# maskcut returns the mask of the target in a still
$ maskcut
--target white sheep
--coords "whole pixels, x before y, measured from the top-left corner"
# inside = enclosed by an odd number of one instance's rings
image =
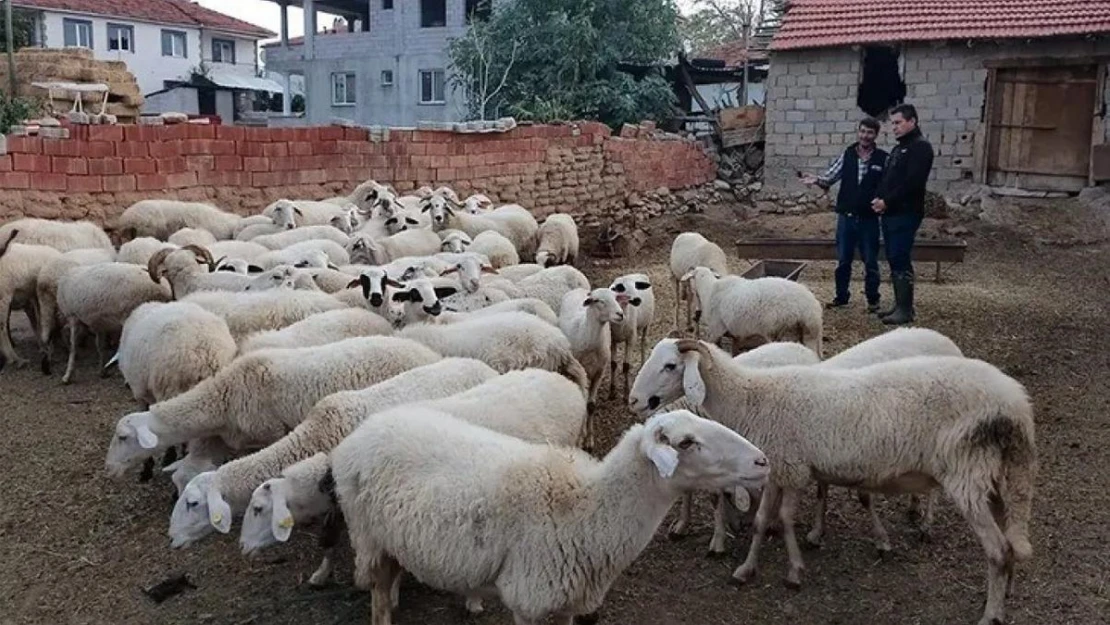
[[[329,202],[304,200],[291,200],[283,198],[275,201],[262,210],[262,215],[271,217],[275,224],[287,227],[291,226],[336,225],[349,217],[349,208]],[[348,220],[347,224],[348,232],[350,228]]]
[[[332,294],[338,293],[352,287],[352,283],[358,279],[358,273],[351,274],[339,269],[311,267],[309,268],[297,269],[297,271],[306,273],[311,276],[317,287],[324,292]]]
[[[117,255],[112,248],[87,248],[68,251],[43,265],[39,272],[35,285],[38,327],[37,331],[41,355],[41,370],[44,375],[51,375],[52,369],[53,344],[55,339],[55,332],[63,321],[58,313],[57,306],[57,296],[58,284],[64,274],[74,267],[114,261]]]
[[[574,358],[583,366],[589,379],[588,400],[588,416],[586,431],[587,448],[592,449],[595,443],[595,436],[592,419],[602,378],[609,367],[611,356],[611,337],[610,324],[625,319],[621,303],[628,300],[626,295],[619,295],[606,288],[599,288],[592,291],[584,289],[573,289],[563,297],[558,315],[559,328],[568,338]]]
[[[251,544],[248,554],[263,546],[247,538],[256,535],[267,544],[272,544],[270,492],[285,504],[283,482],[279,477],[283,469],[321,452],[328,452],[369,415],[401,404],[450,396],[476,386],[499,375],[491,367],[473,359],[445,358],[403,372],[363,389],[340,391],[320,399],[300,424],[282,438],[261,450],[234,460],[209,473],[197,476],[183,490],[171,516],[169,531],[174,547],[183,547],[194,543],[217,529],[229,529],[232,517],[242,515],[250,504],[254,511],[245,517],[242,542]],[[306,523],[319,506],[307,509],[299,502],[291,502],[298,523]],[[252,499],[252,493],[268,480],[271,485]],[[211,513],[222,511],[219,526],[211,522]],[[265,520],[260,504],[266,498]],[[287,538],[279,529],[278,535]]]
[[[0,240],[0,349],[5,363],[17,368],[27,365],[28,361],[17,354],[11,342],[9,322],[12,309],[24,309],[37,332],[40,321],[37,317],[35,302],[37,280],[41,267],[61,257],[62,252],[52,247],[40,245],[26,245],[11,242],[20,234],[20,230],[8,230],[4,238]]]
[[[445,229],[438,232],[441,239],[441,250],[445,252],[460,253],[466,252],[468,247],[473,241],[469,235],[459,230],[451,229]]]
[[[263,215],[251,215],[240,219],[233,230],[233,239],[239,239],[240,234],[246,229],[256,225],[260,225],[277,226],[273,222],[273,218]]]
[[[763,484],[768,471],[766,458],[755,446],[728,428],[685,412],[667,413],[631,427],[603,461],[571,448],[532,443],[457,419],[444,412],[425,408],[405,411],[402,418],[369,418],[330,454],[336,491],[355,553],[356,579],[370,582],[373,625],[389,625],[396,602],[395,586],[403,569],[420,582],[463,595],[496,595],[520,625],[536,625],[555,615],[563,624],[598,610],[611,584],[649,542],[677,496],[689,490],[730,488]]]
[[[167,242],[178,247],[184,247],[188,245],[193,245],[202,246],[211,244],[216,242],[217,238],[210,231],[200,228],[183,228],[178,230],[168,237]]]
[[[335,268],[339,265],[350,264],[349,256],[343,247],[333,241],[322,239],[316,239],[301,242],[282,249],[272,250],[255,258],[253,263],[264,269],[270,269],[278,265],[286,264],[298,267],[326,267]]]
[[[536,263],[546,267],[564,264],[574,265],[579,249],[579,238],[576,223],[570,215],[562,213],[556,213],[548,216],[540,227],[538,233],[538,245],[535,257]]]
[[[747,368],[733,363],[726,353],[705,341],[665,339],[656,345],[635,382],[628,404],[641,415],[683,394],[718,420],[750,437],[773,459],[771,479],[763,493],[748,557],[732,576],[741,583],[751,580],[756,571],[759,551],[773,514],[778,511],[790,562],[786,583],[798,588],[804,566],[794,531],[794,516],[800,493],[814,479],[874,492],[927,492],[939,484],[972,526],[986,553],[988,562],[988,597],[981,624],[1004,622],[1004,602],[1015,564],[1032,556],[1028,530],[1037,464],[1033,410],[1024,386],[985,361],[953,356],[918,356],[855,369],[835,369],[801,366],[766,369]]]
[[[381,316],[362,308],[345,308],[314,314],[280,330],[271,330],[255,333],[245,338],[240,349],[240,355],[268,348],[289,348],[318,346],[360,336],[389,335],[392,331],[392,325]]]
[[[384,265],[403,257],[433,255],[440,250],[440,239],[431,229],[420,229],[405,230],[381,239],[374,239],[365,235],[357,234],[352,237],[347,247],[352,262],[365,262],[372,265]]]
[[[493,202],[488,196],[478,193],[467,197],[463,204],[463,209],[470,214],[479,214],[485,212],[492,207]]]
[[[394,192],[390,186],[381,184],[371,179],[364,182],[358,185],[347,198],[349,202],[355,205],[362,214],[369,215],[374,205],[382,194],[386,192],[393,194]]]
[[[75,267],[66,272],[59,281],[57,295],[58,312],[66,320],[69,342],[69,355],[66,370],[61,381],[65,384],[71,382],[75,367],[79,329],[85,328],[94,333],[102,377],[107,374],[103,367],[109,359],[107,348],[110,335],[120,332],[128,316],[140,305],[147,302],[168,301],[172,298],[170,290],[160,282],[152,282],[148,273],[144,268],[128,263],[109,262]]]
[[[535,263],[525,263],[523,264],[515,265],[503,267],[498,270],[498,276],[515,283],[538,273],[545,268]]]
[[[316,240],[330,240],[342,246],[347,244],[350,237],[340,229],[330,225],[312,225],[267,235],[255,236],[251,241],[272,250],[284,249],[300,242]]]
[[[478,215],[473,215],[464,211],[456,204],[452,207],[452,202],[440,196],[433,196],[423,201],[421,211],[430,213],[433,228],[437,230],[448,228],[460,230],[475,238],[482,232],[488,230],[495,230],[511,241],[521,258],[534,259],[536,244],[536,237],[539,227],[535,219],[527,209],[515,204],[505,205]]]
[[[334,392],[367,387],[406,370],[439,360],[440,355],[412,341],[380,336],[350,339],[317,347],[260,350],[237,358],[214,375],[181,395],[153,405],[148,410],[128,414],[117,421],[106,457],[106,470],[110,476],[120,476],[133,464],[152,455],[157,449],[208,436],[219,436],[233,448],[241,448],[250,443],[272,443],[298,425],[317,401]]]
[[[486,256],[493,267],[498,268],[520,264],[520,256],[513,242],[498,232],[491,230],[486,230],[473,237],[470,245],[466,246],[466,251]]]
[[[674,324],[678,328],[680,302],[686,300],[686,328],[696,329],[692,321],[692,299],[689,292],[689,285],[681,282],[681,278],[696,267],[707,267],[722,276],[730,274],[727,258],[723,250],[717,245],[696,232],[684,232],[676,236],[672,244],[669,259],[669,265],[673,279],[676,298]]]
[[[13,242],[26,245],[40,245],[54,248],[62,252],[78,249],[93,248],[114,249],[111,239],[99,226],[87,221],[72,222],[34,218],[22,218],[0,225],[0,242],[10,240],[12,231],[18,230],[19,234]]]
[[[263,216],[267,223],[252,223],[241,229],[236,232],[234,240],[241,241],[251,241],[257,237],[292,231],[293,228],[272,223],[271,218]]]
[[[490,263],[487,256],[470,252],[458,254],[454,253],[439,253],[436,257],[452,264],[453,266],[443,271],[438,275],[445,276],[451,275],[457,279],[462,290],[468,293],[476,292],[482,285],[483,274],[492,274],[496,275],[497,271]]]
[[[721,277],[706,267],[696,267],[686,274],[681,281],[693,281],[692,297],[696,308],[694,320],[698,324],[704,317],[707,327],[706,340],[716,343],[726,336],[731,337],[733,353],[738,353],[738,347],[754,337],[764,342],[796,339],[820,356],[822,352],[823,323],[822,318],[823,306],[805,285],[780,277],[748,279],[736,275]]]
[[[506,304],[515,298],[496,286],[482,286],[472,293],[461,291],[443,299],[442,303],[445,310],[457,313],[472,313],[492,306]],[[514,299],[537,299],[520,297]]]
[[[127,263],[143,266],[147,266],[151,258],[162,250],[173,250],[180,249],[180,246],[162,241],[153,237],[136,237],[121,245],[115,259],[116,262]]]
[[[342,302],[327,294],[317,291],[303,290],[270,289],[261,291],[229,292],[203,291],[190,294],[181,300],[192,302],[222,317],[227,321],[229,329],[237,341],[254,332],[284,328],[312,314],[347,307]]]
[[[521,297],[533,297],[542,300],[555,310],[561,308],[563,296],[568,292],[574,289],[590,289],[589,281],[583,273],[568,265],[563,265],[544,269],[520,280],[516,281]]]
[[[513,299],[496,303],[468,312],[451,311],[445,303],[443,312],[434,319],[438,323],[453,323],[478,317],[513,311],[519,311],[533,315],[558,328],[558,316],[547,304],[540,300],[533,298],[524,298],[522,299]]]
[[[639,338],[640,348],[640,365],[645,361],[647,333],[654,320],[655,298],[650,279],[646,274],[638,273],[618,277],[610,284],[610,290],[620,295],[625,295],[627,300],[623,307],[625,314],[624,319],[618,322],[611,323],[611,333],[612,337],[610,369],[610,398],[615,397],[615,384],[618,355],[618,346],[623,345],[623,354],[622,369],[626,393],[629,387],[630,365],[629,351],[635,339]]]
[[[147,236],[165,240],[175,232],[184,228],[197,228],[206,230],[211,233],[219,240],[231,239],[242,217],[221,210],[211,204],[170,199],[149,199],[138,201],[131,205],[117,218],[113,229],[128,238]]]
[[[257,259],[271,252],[269,249],[256,243],[249,241],[231,241],[221,241],[205,246],[214,257],[219,258],[224,257],[241,259],[253,264],[257,264]]]
[[[440,278],[440,279],[419,278],[407,282],[393,291],[390,300],[393,305],[388,307],[386,316],[395,327],[399,328],[423,322],[430,321],[442,313],[444,309],[441,300],[457,292],[460,288],[453,280]]]

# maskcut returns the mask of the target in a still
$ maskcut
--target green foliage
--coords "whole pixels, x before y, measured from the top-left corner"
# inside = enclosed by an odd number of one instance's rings
[[[656,73],[639,80],[617,70],[618,63],[660,63],[669,61],[678,50],[677,13],[673,0],[515,0],[497,8],[488,21],[473,23],[465,37],[452,41],[449,50],[452,61],[452,85],[466,93],[470,118],[488,118],[507,113],[526,120],[543,122],[574,119],[596,119],[613,126],[645,119],[662,120],[669,116],[674,97],[670,86]]]
[[[13,46],[15,50],[31,45],[34,23],[32,13],[13,8],[12,15],[14,42]],[[2,14],[3,2],[0,2],[0,52],[7,52],[7,36],[5,22],[2,18]]]
[[[10,97],[4,92],[0,90],[0,134],[7,134],[13,125],[17,125],[28,119],[35,113],[37,108],[35,104],[32,100],[17,97],[15,98]]]

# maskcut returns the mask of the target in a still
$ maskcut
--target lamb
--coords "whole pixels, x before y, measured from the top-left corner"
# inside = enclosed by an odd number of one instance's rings
[[[821,357],[823,331],[822,316],[823,307],[811,291],[803,285],[785,278],[767,277],[750,280],[739,276],[720,277],[707,267],[697,267],[683,276],[683,281],[693,280],[693,298],[696,306],[695,323],[701,320],[703,309],[707,327],[706,339],[715,343],[727,335],[731,337],[734,355],[740,343],[753,337],[769,341],[795,337]]]
[[[204,246],[217,242],[216,237],[210,232],[204,229],[198,228],[183,228],[170,235],[166,242],[179,247],[184,247],[188,245]]]
[[[318,291],[274,289],[261,291],[231,292],[201,291],[189,295],[181,300],[192,302],[224,318],[233,337],[239,341],[254,332],[284,328],[313,314],[346,307],[342,302],[327,294]]]
[[[368,310],[359,308],[345,308],[314,314],[281,330],[272,330],[259,332],[247,337],[238,353],[243,354],[270,348],[286,348],[309,347],[332,343],[349,338],[391,334],[392,330],[391,324],[382,317]]]
[[[203,437],[219,436],[233,448],[241,448],[250,443],[270,443],[282,437],[299,424],[317,401],[334,392],[367,387],[404,371],[439,360],[439,355],[420,344],[391,337],[363,337],[315,347],[263,350],[242,356],[188,391],[169,400],[155,404],[147,410],[126,415],[117,422],[106,458],[106,470],[110,476],[120,476],[133,464],[150,456],[158,449]]]
[[[473,215],[462,210],[456,211],[458,205],[440,196],[433,196],[423,201],[421,211],[430,213],[433,229],[451,228],[460,230],[472,237],[477,237],[482,231],[495,230],[511,241],[521,258],[533,258],[536,245],[536,237],[539,227],[535,219],[527,209],[515,204],[506,205],[479,215]]]
[[[54,248],[62,252],[78,249],[93,248],[114,249],[111,239],[99,226],[87,221],[68,222],[35,218],[22,218],[0,225],[0,242],[10,240],[13,231],[18,231],[19,235],[13,242],[26,245],[40,245]]]
[[[0,353],[3,357],[3,363],[18,368],[25,366],[29,362],[17,354],[11,342],[9,323],[11,311],[18,308],[24,309],[36,328],[41,322],[36,315],[34,300],[39,272],[43,266],[61,257],[62,252],[52,247],[41,245],[26,245],[11,242],[22,233],[18,230],[10,229],[0,241]]]
[[[110,262],[72,268],[63,275],[58,283],[57,300],[58,311],[65,320],[69,333],[69,355],[66,369],[62,379],[63,384],[71,383],[75,367],[79,328],[84,327],[95,334],[97,351],[100,357],[101,377],[105,377],[106,372],[103,368],[107,360],[107,343],[109,335],[121,331],[124,323],[133,310],[143,303],[169,301],[172,297],[170,290],[163,284],[151,281],[147,272],[141,267],[126,263]]]
[[[116,262],[147,266],[154,255],[163,250],[173,250],[180,249],[179,246],[151,237],[137,237],[121,245],[115,259]]]
[[[923,492],[940,485],[972,526],[986,553],[988,562],[988,597],[980,625],[1005,622],[1004,603],[1015,564],[1032,556],[1028,527],[1038,462],[1031,402],[1023,385],[981,360],[949,356],[918,356],[855,369],[833,369],[801,366],[754,370],[736,364],[721,350],[703,341],[666,339],[657,344],[634,384],[628,405],[642,415],[684,393],[689,401],[704,408],[715,419],[745,433],[775,460],[770,481],[763,494],[747,559],[732,575],[741,584],[752,579],[756,571],[759,550],[774,510],[779,512],[790,562],[786,583],[792,587],[800,587],[803,564],[792,522],[800,492],[813,478],[875,492]]]
[[[576,224],[571,216],[563,213],[556,213],[547,217],[539,229],[537,251],[535,257],[536,263],[546,267],[564,264],[573,265],[578,254],[579,246],[579,238]]]
[[[588,402],[588,413],[593,416],[602,377],[609,365],[611,357],[610,346],[611,333],[609,324],[625,319],[621,304],[628,301],[626,295],[618,295],[609,289],[599,288],[592,291],[581,289],[570,290],[563,298],[558,316],[559,329],[568,337],[574,357],[584,368],[589,379]],[[587,448],[593,449],[595,442],[592,418],[588,417],[586,431]]]
[[[649,276],[642,274],[630,274],[616,278],[610,285],[610,290],[616,293],[627,297],[627,303],[623,306],[625,315],[623,320],[611,323],[610,395],[610,399],[615,397],[615,388],[618,346],[624,344],[622,367],[625,391],[628,392],[630,371],[629,358],[629,350],[637,336],[640,342],[640,365],[644,362],[646,355],[646,343],[647,333],[654,320],[655,299]]]
[[[464,210],[471,214],[479,214],[485,212],[492,207],[492,200],[485,195],[479,193],[467,197],[463,204]]]
[[[195,228],[207,230],[219,240],[227,240],[232,238],[236,227],[242,219],[240,216],[223,211],[207,203],[182,201],[170,199],[149,199],[136,202],[127,208],[116,220],[114,230],[123,233],[129,238],[145,236],[166,240],[175,232],[183,228]]]
[[[215,530],[225,531],[230,529],[232,517],[242,515],[250,503],[255,513],[245,516],[242,543],[252,542],[248,553],[263,546],[247,538],[258,534],[263,540],[272,539],[270,493],[283,500],[284,481],[279,478],[282,470],[318,453],[330,451],[366,417],[380,411],[417,400],[439,399],[467,390],[497,376],[496,372],[487,365],[472,359],[446,358],[413,368],[363,389],[340,391],[320,399],[299,424],[281,439],[259,451],[232,461],[211,472],[199,474],[184,488],[171,516],[169,532],[175,549],[191,545]],[[298,502],[290,502],[298,514],[297,521],[304,524],[310,517]],[[268,509],[264,526],[259,525],[263,512],[257,508],[265,498]],[[221,512],[221,523],[211,521],[214,512]],[[321,509],[328,506],[328,497],[320,491],[323,498]],[[254,491],[265,482],[272,486],[260,491]],[[287,538],[280,530],[276,534]]]
[[[38,274],[35,286],[37,311],[38,333],[41,355],[41,370],[44,375],[51,375],[51,365],[53,350],[54,333],[58,326],[60,319],[57,307],[57,294],[59,281],[64,274],[74,267],[114,261],[117,255],[112,248],[87,248],[74,250],[65,253],[44,265]]]
[[[300,242],[315,240],[330,240],[342,246],[347,244],[350,237],[340,229],[330,225],[312,225],[284,231],[278,233],[253,237],[251,241],[273,250],[283,249]]]
[[[395,304],[388,308],[387,317],[395,327],[402,327],[421,322],[427,321],[439,315],[443,310],[441,298],[448,297],[457,291],[458,287],[448,280],[435,280],[424,278],[420,278],[408,282],[391,294],[391,301]]]
[[[363,298],[369,305],[369,309],[383,317],[387,316],[388,307],[392,299],[392,289],[404,288],[404,284],[390,278],[384,269],[376,267],[371,267],[361,273],[357,280]],[[354,286],[353,280],[350,286]]]
[[[680,282],[681,278],[696,267],[707,267],[721,277],[730,273],[727,258],[721,248],[697,232],[685,232],[676,236],[672,244],[669,263],[674,283],[676,298],[674,324],[678,328],[680,301],[686,300],[686,328],[693,328],[692,319],[692,301],[687,284]]]
[[[472,253],[476,253],[486,256],[493,267],[498,268],[519,264],[520,260],[518,251],[513,242],[498,232],[491,230],[487,230],[475,235],[466,250]]]
[[[403,568],[423,584],[469,596],[496,595],[521,625],[536,625],[555,615],[561,625],[598,610],[612,582],[646,546],[676,498],[685,491],[763,484],[769,469],[766,456],[744,438],[720,425],[685,412],[667,413],[631,427],[603,461],[575,449],[528,442],[456,418],[443,411],[424,408],[405,411],[396,418],[371,417],[335,448],[330,455],[336,492],[356,555],[357,579],[371,582],[372,625],[389,625],[396,600],[395,588]],[[483,502],[478,518],[473,502]]]
[[[459,253],[467,252],[467,248],[472,242],[472,238],[467,234],[459,230],[451,229],[440,230],[439,235],[441,239],[441,250],[446,252]]]
[[[313,239],[294,244],[282,249],[269,251],[253,259],[254,263],[265,269],[270,269],[280,264],[301,265],[306,263],[310,266],[325,267],[329,265],[333,268],[350,263],[350,258],[344,247],[333,241],[325,239]]]
[[[413,229],[403,231],[382,239],[374,239],[365,235],[353,237],[348,246],[351,256],[355,262],[363,261],[373,265],[384,265],[396,259],[408,256],[432,255],[440,250],[440,239],[431,229]]]
[[[577,383],[585,396],[589,383],[585,370],[574,357],[568,339],[561,331],[533,315],[522,312],[505,312],[444,325],[418,324],[404,328],[396,333],[397,337],[417,341],[445,356],[469,357],[481,360],[500,372],[534,367],[557,372]]]
[[[563,297],[566,293],[574,289],[590,289],[589,281],[580,271],[568,265],[564,265],[545,269],[516,282],[521,292],[521,297],[532,297],[540,299],[556,310],[560,309]]]

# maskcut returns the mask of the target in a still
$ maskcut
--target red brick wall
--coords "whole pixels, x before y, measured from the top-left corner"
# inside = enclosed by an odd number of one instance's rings
[[[386,141],[371,141],[369,130],[337,127],[282,129],[192,125],[156,126],[73,126],[70,139],[9,136],[0,146],[0,222],[21,216],[108,221],[133,202],[143,198],[164,197],[210,201],[226,209],[242,213],[255,212],[277,198],[316,199],[348,193],[357,183],[372,178],[405,191],[424,185],[450,185],[463,195],[480,191],[500,202],[518,202],[542,216],[556,210],[578,214],[601,212],[623,201],[628,193],[667,186],[675,190],[712,181],[717,168],[696,143],[612,137],[606,125],[590,122],[571,125],[519,127],[506,133],[464,134],[431,131],[391,130]]]

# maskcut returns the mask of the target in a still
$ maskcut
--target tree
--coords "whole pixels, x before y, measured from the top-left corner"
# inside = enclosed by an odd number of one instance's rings
[[[682,39],[687,48],[695,53],[704,51],[729,42],[743,41],[746,36],[750,36],[773,15],[780,3],[775,0],[695,0],[694,5],[696,9],[689,15],[683,17],[681,31]]]
[[[33,41],[34,20],[32,14],[28,12],[13,8],[12,15],[14,42],[13,41],[15,50],[30,46]],[[2,17],[3,14],[0,10],[0,51],[7,52],[7,36],[5,20]],[[8,0],[3,0],[0,4],[1,7]]]
[[[452,86],[465,92],[471,118],[506,112],[518,118],[539,121],[593,118],[614,126],[644,119],[663,119],[669,116],[674,98],[671,88],[659,72],[652,72],[639,80],[618,70],[618,63],[658,64],[670,61],[679,48],[676,25],[677,11],[672,0],[515,0],[498,6],[486,22],[476,21],[463,37],[450,42]]]

